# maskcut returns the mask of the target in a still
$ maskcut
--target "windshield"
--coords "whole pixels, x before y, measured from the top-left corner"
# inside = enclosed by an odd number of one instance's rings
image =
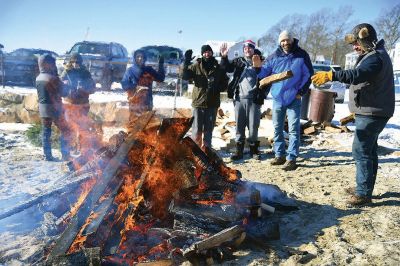
[[[331,70],[330,66],[320,65],[313,65],[314,72],[321,71],[329,71]]]
[[[183,55],[181,50],[177,48],[165,46],[147,46],[140,49],[146,51],[147,61],[153,62],[157,62],[161,54],[164,58],[165,62],[169,64],[180,64],[182,59]]]
[[[22,49],[18,49],[8,54],[11,56],[26,57],[31,57],[35,56],[38,57],[43,54],[49,54],[54,57],[55,57],[58,55],[53,52],[46,50],[40,50]]]
[[[70,53],[89,54],[95,54],[106,55],[106,57],[109,53],[108,45],[104,44],[96,44],[90,43],[92,44],[85,43],[81,43],[73,46],[70,52]]]

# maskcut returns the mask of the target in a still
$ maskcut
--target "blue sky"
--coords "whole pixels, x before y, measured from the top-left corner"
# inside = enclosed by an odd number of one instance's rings
[[[0,43],[4,45],[4,50],[9,51],[19,48],[40,48],[52,50],[58,53],[62,53],[69,49],[75,42],[83,40],[89,27],[88,40],[121,42],[130,52],[144,45],[169,45],[181,48],[190,48],[196,51],[208,40],[218,40],[235,41],[243,36],[257,39],[273,25],[286,15],[295,13],[308,15],[323,8],[327,8],[336,11],[339,6],[352,5],[355,10],[352,20],[359,22],[373,22],[379,15],[382,8],[388,9],[394,6],[399,0],[332,0],[328,1],[302,0],[271,1],[265,0],[242,1],[228,0],[204,0],[198,1],[182,0],[153,0],[149,1],[123,0],[62,0],[0,0]]]

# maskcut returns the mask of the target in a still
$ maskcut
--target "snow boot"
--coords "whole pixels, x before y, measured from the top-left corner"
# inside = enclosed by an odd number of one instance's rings
[[[250,142],[249,144],[250,152],[250,156],[254,159],[261,160],[261,154],[259,150],[259,146],[260,142],[258,141],[254,141],[256,142]]]
[[[236,152],[231,156],[231,160],[235,160],[234,161],[238,160],[243,159],[244,142],[237,142],[236,145]]]

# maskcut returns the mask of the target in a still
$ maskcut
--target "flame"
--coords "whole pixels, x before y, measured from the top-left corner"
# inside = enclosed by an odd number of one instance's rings
[[[89,179],[81,185],[80,190],[82,191],[76,202],[71,208],[70,215],[69,213],[69,218],[73,217],[76,213],[86,198],[93,186],[96,182],[96,180],[94,177]]]

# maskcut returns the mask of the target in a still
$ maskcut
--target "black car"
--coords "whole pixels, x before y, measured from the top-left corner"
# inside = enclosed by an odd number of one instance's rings
[[[128,62],[128,53],[125,47],[119,43],[111,42],[84,41],[74,44],[73,47],[64,55],[58,57],[56,62],[59,74],[61,74],[72,53],[78,53],[82,56],[84,64],[90,72],[95,82],[101,84],[102,89],[109,90],[113,81],[120,82],[125,72]]]
[[[18,83],[26,85],[34,86],[36,78],[39,73],[38,62],[38,57],[43,54],[50,54],[55,58],[58,56],[55,52],[41,49],[37,49],[19,48],[12,52],[7,54],[3,54],[3,65],[2,63],[3,68],[1,72],[4,76],[1,80],[5,83]]]

